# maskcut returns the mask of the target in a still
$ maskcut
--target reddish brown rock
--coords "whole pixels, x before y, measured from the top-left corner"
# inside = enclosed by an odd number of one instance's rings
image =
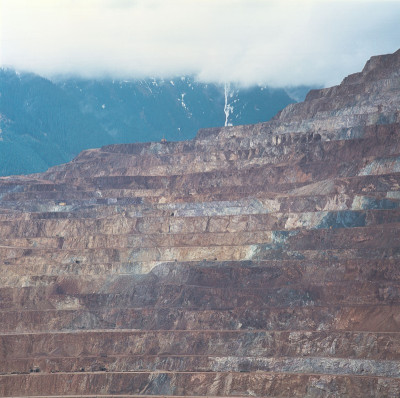
[[[348,77],[339,86],[310,92],[304,103],[288,106],[271,121],[255,125],[201,130],[193,141],[118,145],[84,151],[69,164],[57,166],[42,174],[0,178],[0,396],[195,396],[342,397],[400,397],[400,52],[371,58],[362,72]]]

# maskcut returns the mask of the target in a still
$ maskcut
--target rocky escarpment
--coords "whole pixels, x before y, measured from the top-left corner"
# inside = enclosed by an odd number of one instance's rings
[[[371,58],[362,72],[348,77],[337,87],[310,92],[305,102],[288,106],[270,122],[255,125],[201,130],[193,141],[118,145],[83,152],[73,161],[37,175],[2,178],[0,186],[0,396],[140,396],[398,397],[400,396],[400,50],[393,54]]]

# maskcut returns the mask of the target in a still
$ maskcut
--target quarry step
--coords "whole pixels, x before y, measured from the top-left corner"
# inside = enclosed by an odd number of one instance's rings
[[[327,302],[334,306],[363,304],[364,305],[400,304],[400,286],[398,282],[385,283],[377,282],[331,282],[327,287],[323,284],[299,284],[268,286],[264,288],[221,288],[149,282],[137,283],[132,286],[122,279],[113,281],[108,291],[93,285],[83,287],[76,283],[68,283],[52,286],[45,286],[13,288],[0,288],[0,309],[4,311],[15,310],[22,310],[66,308],[97,310],[103,306],[113,309],[132,308],[151,308],[212,309],[224,309],[229,310],[252,307],[261,308],[289,308],[322,306]],[[118,290],[118,283],[121,285]]]
[[[290,164],[279,166],[253,166],[248,169],[241,169],[234,172],[230,170],[218,170],[214,172],[196,173],[183,175],[163,176],[120,176],[98,177],[85,179],[86,191],[90,186],[90,190],[99,191],[113,189],[129,189],[134,191],[136,196],[141,196],[146,192],[152,196],[170,192],[192,191],[199,193],[211,190],[215,193],[222,189],[238,188],[252,190],[257,187],[260,192],[266,191],[266,186],[271,191],[280,192],[313,182],[321,181],[337,177],[349,178],[358,176],[385,175],[398,172],[400,163],[399,155],[380,158],[367,158],[345,162],[333,161],[329,162],[319,161],[310,163]],[[58,198],[57,194],[37,191],[39,192],[23,192],[7,194],[4,199],[18,201],[33,199],[40,199],[43,195]]]
[[[400,173],[393,173],[389,175],[371,176],[367,175],[348,178],[332,179],[310,183],[298,184],[285,184],[280,187],[285,188],[281,193],[265,192],[265,186],[254,185],[251,190],[246,188],[250,197],[243,197],[246,193],[243,187],[234,187],[220,191],[217,195],[217,189],[201,189],[202,194],[198,189],[196,195],[188,194],[177,203],[171,193],[160,190],[155,197],[156,191],[150,191],[152,196],[142,196],[144,191],[126,190],[115,190],[104,193],[104,198],[96,198],[84,200],[68,200],[64,197],[60,197],[57,202],[52,199],[41,199],[34,195],[35,200],[28,199],[24,196],[32,194],[27,193],[14,194],[9,195],[1,201],[2,206],[10,210],[17,209],[19,216],[24,209],[31,211],[30,218],[41,217],[46,217],[46,213],[53,214],[52,217],[70,217],[74,218],[95,217],[102,217],[113,214],[118,214],[118,205],[123,205],[125,211],[133,212],[140,216],[147,214],[152,216],[169,215],[162,211],[168,211],[175,207],[192,207],[205,210],[210,206],[224,206],[231,207],[230,202],[236,198],[236,206],[245,208],[247,204],[268,201],[275,204],[275,209],[288,210],[295,208],[311,211],[336,202],[342,198],[340,205],[349,207],[351,199],[360,198],[367,207],[370,200],[372,208],[379,208],[379,203],[383,206],[389,206],[399,202],[398,188],[400,181]],[[92,191],[86,194],[96,196],[96,192]],[[275,189],[279,191],[279,187],[271,187]],[[11,218],[7,214],[2,217]],[[211,197],[206,192],[212,192]],[[315,207],[309,207],[315,202]],[[272,207],[269,211],[275,211]]]
[[[400,153],[399,144],[392,138],[397,125],[392,124],[386,126],[382,125],[373,132],[355,128],[341,129],[337,131],[336,135],[342,137],[343,141],[336,140],[335,134],[330,131],[329,138],[322,132],[315,134],[286,134],[278,136],[267,136],[231,142],[227,141],[220,147],[213,146],[200,153],[198,147],[195,152],[174,152],[166,154],[128,155],[119,153],[113,156],[109,155],[106,161],[121,164],[120,168],[106,174],[111,176],[130,175],[165,176],[178,173],[183,174],[192,173],[197,171],[208,172],[215,170],[232,169],[233,163],[238,170],[253,165],[283,164],[293,160],[293,155],[306,152],[308,162],[321,156],[320,152],[323,151],[325,160],[333,159],[339,162],[346,161],[356,153],[362,153],[364,157],[375,156]],[[79,159],[67,170],[67,174],[63,173],[63,178],[79,178],[81,172],[89,173],[93,176],[104,174],[105,169],[102,162],[95,169],[89,157],[88,162]],[[33,186],[29,189],[36,190],[65,189],[65,185],[42,184],[37,187]],[[48,171],[47,176],[55,181],[59,179],[56,171]],[[392,146],[388,150],[387,141],[392,141]],[[357,151],[353,150],[356,145]]]
[[[136,357],[108,356],[104,359],[82,356],[78,358],[54,358],[50,356],[46,360],[34,359],[26,359],[23,366],[15,367],[16,361],[11,361],[6,363],[10,370],[7,374],[28,374],[39,371],[45,373],[88,373],[101,371],[122,372],[166,372],[173,367],[175,372],[185,372],[187,368],[194,372],[223,372],[230,368],[232,372],[269,372],[284,373],[338,375],[358,375],[374,377],[400,378],[400,372],[397,361],[385,361],[357,359],[319,357],[280,357],[272,358],[243,356],[239,357],[209,356],[162,356],[142,356]],[[0,375],[4,374],[0,369]]]
[[[80,284],[85,283],[97,285],[113,275],[115,281],[121,278],[128,280],[132,283],[143,280],[143,275],[151,273],[150,277],[157,281],[182,283],[200,286],[223,286],[232,288],[243,287],[263,287],[269,284],[277,285],[299,283],[306,281],[311,284],[354,280],[359,282],[373,280],[383,284],[400,280],[400,274],[398,268],[398,260],[393,258],[371,259],[360,258],[341,260],[277,260],[255,261],[226,261],[206,262],[202,261],[184,262],[172,262],[104,263],[100,264],[84,263],[77,259],[73,263],[60,265],[56,269],[52,263],[41,266],[37,264],[29,264],[25,266],[12,264],[0,265],[0,282],[3,287],[39,286],[51,283],[55,286],[66,284]]]
[[[207,330],[211,329],[232,330],[276,330],[303,331],[328,330],[384,332],[398,332],[400,328],[400,306],[393,304],[389,306],[383,303],[379,305],[348,305],[334,306],[330,305],[292,308],[237,308],[233,310],[211,310],[207,309],[199,310],[176,308],[116,308],[108,309],[100,308],[96,310],[78,309],[74,307],[44,310],[13,310],[0,311],[0,333],[8,333],[16,331],[42,332],[57,331],[81,331],[97,329],[116,329],[173,330]]]
[[[63,386],[69,385],[69,394],[112,393],[117,389],[120,394],[128,393],[174,396],[178,395],[193,396],[200,395],[207,396],[216,394],[220,396],[240,396],[247,395],[250,389],[255,396],[277,396],[303,397],[311,389],[320,389],[322,385],[328,387],[334,383],[336,387],[342,390],[351,386],[353,391],[366,398],[375,397],[380,395],[395,398],[400,392],[400,380],[396,378],[375,377],[358,375],[333,375],[259,372],[159,372],[152,373],[146,372],[84,372],[82,373],[71,373],[14,375],[0,376],[0,394],[5,397],[31,394],[40,395],[59,395],[64,393]]]
[[[177,247],[184,245],[204,245],[209,242],[210,246],[221,245],[256,244],[270,241],[277,229],[289,231],[316,229],[332,229],[366,227],[395,224],[400,224],[400,208],[388,210],[354,210],[260,214],[223,216],[173,217],[160,217],[156,220],[151,218],[128,218],[120,217],[109,220],[86,222],[79,221],[75,222],[68,220],[68,223],[59,223],[32,221],[30,228],[21,231],[25,235],[30,232],[30,236],[24,237],[18,237],[19,223],[1,223],[2,229],[0,236],[4,237],[0,243],[0,248],[43,250],[71,250],[96,248],[121,249],[143,247],[151,245]],[[84,234],[80,236],[80,231],[85,231],[84,227],[93,229],[93,234]],[[46,229],[48,237],[40,236]],[[108,229],[113,221],[113,233]],[[16,237],[12,239],[7,238],[11,234]],[[53,235],[62,235],[58,237]]]
[[[18,361],[22,364],[29,359],[42,361],[71,358],[78,360],[88,360],[99,359],[99,352],[102,361],[111,361],[116,358],[130,358],[138,360],[148,357],[153,359],[181,357],[206,358],[232,357],[232,351],[237,362],[243,357],[245,362],[266,359],[297,357],[344,359],[348,358],[361,360],[388,361],[388,366],[392,366],[400,358],[400,332],[382,333],[351,331],[333,331],[329,334],[325,331],[286,331],[240,330],[233,331],[221,330],[177,330],[173,331],[129,330],[105,330],[77,331],[70,332],[7,334],[0,335],[0,340],[3,345],[4,364],[0,365],[0,369],[7,369],[9,361]]]

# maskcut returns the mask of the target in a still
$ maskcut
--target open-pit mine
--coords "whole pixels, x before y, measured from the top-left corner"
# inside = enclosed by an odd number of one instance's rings
[[[266,123],[200,130],[192,141],[113,145],[84,151],[70,162],[36,175],[0,177],[0,397],[55,396],[283,397],[385,397],[400,397],[400,50],[393,54],[372,57],[361,72],[346,77],[340,85],[310,92],[304,102],[290,105]]]

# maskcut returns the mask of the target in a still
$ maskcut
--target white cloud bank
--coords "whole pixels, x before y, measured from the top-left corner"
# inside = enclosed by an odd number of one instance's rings
[[[1,25],[0,64],[49,76],[57,74],[72,74],[95,77],[107,75],[118,78],[129,78],[151,76],[165,77],[192,73],[201,80],[218,82],[233,81],[247,85],[258,83],[280,86],[304,84],[336,85],[346,75],[360,70],[370,56],[396,51],[400,46],[400,2],[380,0],[270,0],[56,0],[0,0]]]

